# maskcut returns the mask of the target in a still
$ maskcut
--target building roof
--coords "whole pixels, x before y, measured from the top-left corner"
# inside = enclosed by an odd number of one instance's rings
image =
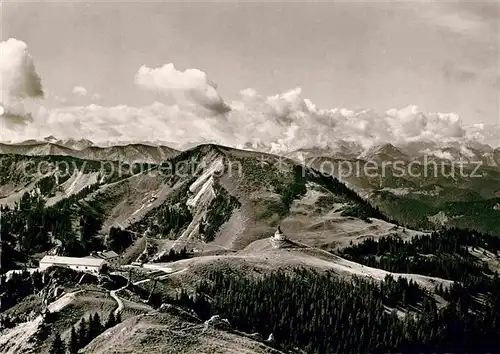
[[[92,252],[90,255],[85,257],[86,258],[91,258],[107,260],[111,260],[115,258],[119,258],[119,256],[116,252],[112,251],[100,251],[98,252]]]
[[[111,250],[112,251],[108,251],[98,252],[98,256],[102,257],[103,259],[107,259],[119,257],[119,255],[115,252]]]
[[[60,256],[44,256],[40,262],[41,263],[49,263],[59,265],[71,265],[100,267],[104,263],[104,259],[92,258],[66,257]]]

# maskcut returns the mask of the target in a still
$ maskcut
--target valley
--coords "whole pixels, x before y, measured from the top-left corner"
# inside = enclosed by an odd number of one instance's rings
[[[396,213],[388,214],[332,176],[287,158],[215,145],[202,145],[157,163],[126,164],[118,161],[84,160],[69,156],[4,155],[2,161],[2,274],[2,329],[0,351],[8,353],[52,353],[55,345],[78,348],[81,353],[134,353],[147,349],[170,353],[200,351],[262,353],[337,350],[381,351],[385,348],[363,340],[360,333],[343,333],[354,339],[346,341],[329,332],[349,319],[338,316],[329,327],[314,330],[330,340],[298,340],[321,320],[323,312],[292,314],[287,306],[303,306],[311,300],[319,308],[341,308],[358,297],[348,310],[360,317],[360,311],[368,311],[364,321],[387,321],[396,334],[401,326],[409,326],[418,332],[431,311],[439,328],[450,310],[460,323],[473,321],[479,331],[491,331],[485,322],[498,311],[493,295],[497,290],[499,238],[478,231],[454,229],[411,229]],[[53,267],[41,272],[36,270],[42,255],[82,257],[104,249],[113,250],[120,255],[119,262],[98,276]],[[412,337],[412,330],[389,343],[390,348],[413,348],[415,343],[430,350],[453,333],[433,332],[422,338]],[[327,305],[319,293],[305,302],[301,287],[310,282],[324,285],[314,291],[326,291],[332,284],[356,295],[339,292]],[[71,339],[71,330],[80,331],[82,318],[96,326],[93,333],[81,340]],[[274,316],[270,323],[242,320],[250,310],[256,318],[268,312]],[[283,302],[276,298],[276,282],[280,282],[293,300]],[[252,290],[252,282],[258,282],[269,292],[261,294]],[[104,319],[119,316],[121,323],[105,326]],[[296,329],[287,329],[284,320],[302,324]],[[373,313],[364,308],[369,297],[373,303]],[[458,305],[468,307],[466,312],[453,313]],[[458,345],[467,346],[471,337],[465,336]],[[253,309],[243,309],[256,301],[264,301]],[[223,288],[236,297],[226,298]],[[95,313],[102,321],[92,320]],[[36,169],[43,162],[44,171]]]

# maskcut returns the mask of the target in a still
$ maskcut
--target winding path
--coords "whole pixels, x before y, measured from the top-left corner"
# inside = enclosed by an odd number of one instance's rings
[[[116,293],[127,288],[128,285],[125,285],[125,286],[116,290],[114,290],[110,291],[110,294],[114,299],[117,303],[118,307],[115,309],[114,314],[115,318],[119,313],[121,313],[124,307],[123,301],[116,295]]]

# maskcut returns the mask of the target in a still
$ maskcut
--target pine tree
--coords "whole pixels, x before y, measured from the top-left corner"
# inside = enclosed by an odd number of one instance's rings
[[[80,347],[84,347],[87,343],[87,335],[88,331],[87,330],[87,326],[86,322],[84,318],[82,318],[80,324],[78,334],[78,339],[79,345]]]
[[[85,345],[91,342],[92,340],[95,336],[94,317],[92,314],[90,314],[87,322],[88,324],[88,329],[86,335],[86,340]]]
[[[63,341],[62,341],[60,336],[58,332],[56,332],[55,337],[52,343],[49,354],[65,354],[65,346]]]
[[[102,332],[102,327],[99,316],[96,312],[93,317],[92,314],[89,318],[89,329],[87,335],[87,341],[90,342]]]
[[[103,330],[103,328],[100,317],[97,312],[96,314],[95,312],[94,319],[94,325],[97,333],[100,334]]]
[[[79,348],[78,337],[74,325],[71,330],[70,339],[69,338],[68,349],[70,353],[71,354],[75,354],[77,353]]]
[[[108,329],[114,327],[116,324],[116,320],[114,315],[114,311],[111,311],[105,324],[105,328]]]

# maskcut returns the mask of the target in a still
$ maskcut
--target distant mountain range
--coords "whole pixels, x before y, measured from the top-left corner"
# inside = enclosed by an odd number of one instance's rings
[[[388,143],[373,146],[367,149],[365,149],[358,144],[350,142],[339,141],[336,144],[338,148],[334,148],[300,149],[284,154],[289,157],[303,159],[318,157],[325,157],[349,160],[358,159],[366,161],[373,161],[379,163],[383,161],[423,161],[425,156],[427,161],[434,161],[464,163],[479,163],[486,166],[491,166],[500,167],[500,148],[492,148],[491,146],[483,144],[472,144],[468,145],[452,144],[443,145],[438,143],[426,143],[422,142],[408,143],[404,145],[398,146]]]
[[[72,139],[64,140],[60,140],[50,135],[42,140],[28,140],[17,143],[0,143],[0,154],[14,154],[32,156],[46,156],[50,155],[63,156],[68,156],[90,160],[97,160],[120,161],[126,163],[158,163],[171,157],[178,153],[178,151],[167,146],[140,143],[106,146],[96,146],[92,141],[85,139],[76,140]]]
[[[470,164],[479,164],[486,166],[500,167],[500,147],[494,148],[486,144],[470,142],[466,144],[456,143],[425,142],[421,141],[409,142],[402,145],[396,145],[389,143],[378,144],[366,148],[355,142],[339,140],[326,147],[309,148],[277,153],[271,148],[262,144],[243,144],[242,148],[245,150],[276,154],[306,162],[311,159],[319,157],[325,157],[343,160],[356,160],[371,161],[379,163],[383,161],[425,161],[439,161],[444,163],[451,162]],[[62,155],[94,160],[120,160],[128,162],[139,162],[158,163],[179,152],[164,142],[116,142],[108,144],[97,144],[87,139],[59,139],[53,136],[48,136],[39,140],[32,139],[14,143],[10,142],[0,144],[0,153],[11,153],[23,155]]]
[[[500,233],[500,214],[497,206],[500,202],[500,149],[481,144],[468,145],[413,142],[400,147],[390,144],[383,144],[364,149],[357,143],[337,140],[335,149],[329,148],[302,149],[285,154],[286,158],[314,168],[319,171],[339,178],[362,197],[370,201],[395,220],[409,227],[428,229],[445,225],[452,226],[468,227],[487,232]],[[150,143],[138,143],[109,146],[97,146],[91,141],[86,139],[76,140],[72,139],[64,140],[49,136],[41,140],[30,140],[13,144],[0,144],[0,154],[13,154],[27,156],[64,156],[93,161],[97,160],[116,161],[127,164],[136,163],[146,163],[159,164],[182,153],[167,146]],[[272,156],[275,160],[277,155],[265,155],[267,147],[254,145],[251,149],[260,149],[265,152],[248,151],[252,147],[246,146],[242,153],[248,154],[256,159],[260,156]],[[454,174],[450,174],[450,168],[454,168]],[[401,170],[396,169],[398,162]],[[345,170],[354,167],[352,171]]]

